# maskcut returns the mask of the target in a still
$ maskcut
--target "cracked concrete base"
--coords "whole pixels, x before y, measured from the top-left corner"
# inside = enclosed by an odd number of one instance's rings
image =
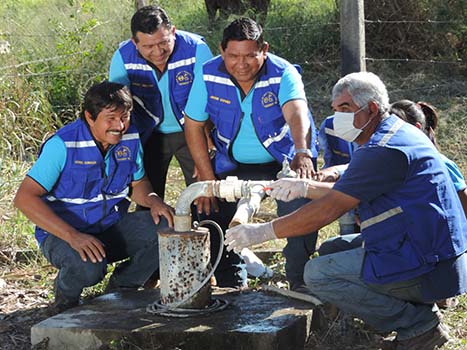
[[[208,314],[181,318],[157,316],[146,311],[147,305],[159,300],[159,290],[149,290],[120,292],[105,294],[87,303],[45,320],[31,327],[31,340],[33,345],[41,343],[42,348],[51,350],[144,349],[223,350],[256,350],[303,349],[310,331],[313,305],[281,296],[252,291],[237,291],[214,289],[213,298],[220,298],[229,302],[226,309]]]

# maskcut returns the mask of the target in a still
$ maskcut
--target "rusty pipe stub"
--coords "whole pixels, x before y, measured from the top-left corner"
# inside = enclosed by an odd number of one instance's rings
[[[182,307],[188,309],[202,309],[209,306],[211,302],[211,287],[209,282],[202,286],[201,285],[209,274],[211,269],[210,258],[210,247],[209,230],[203,226],[198,228],[183,232],[177,232],[171,229],[160,231],[158,236],[159,240],[160,295],[161,299],[161,303],[169,307]],[[196,293],[190,297],[193,292]]]

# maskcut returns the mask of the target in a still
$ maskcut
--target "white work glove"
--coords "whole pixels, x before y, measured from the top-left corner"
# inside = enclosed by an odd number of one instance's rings
[[[226,231],[225,240],[224,244],[227,246],[228,251],[234,250],[234,252],[239,253],[243,250],[242,249],[250,246],[271,240],[276,239],[277,237],[274,232],[272,222],[266,222],[268,223],[254,224],[247,224],[239,225],[229,229]]]
[[[308,182],[306,179],[288,178],[282,178],[272,183],[269,188],[266,192],[272,198],[286,202],[299,198],[303,198],[306,197],[308,188]]]

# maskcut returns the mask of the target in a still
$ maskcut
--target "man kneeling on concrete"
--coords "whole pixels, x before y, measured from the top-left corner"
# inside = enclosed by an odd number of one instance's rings
[[[303,235],[308,232],[317,230],[333,221],[358,204],[364,245],[358,248],[315,258],[306,263],[304,278],[307,288],[322,300],[335,305],[345,312],[355,315],[382,332],[397,331],[397,337],[389,348],[400,350],[433,350],[449,340],[446,326],[442,324],[435,301],[467,292],[467,221],[457,193],[439,153],[428,138],[415,127],[388,113],[389,100],[386,88],[380,79],[372,73],[360,72],[350,74],[340,79],[333,88],[334,128],[337,136],[361,146],[354,152],[345,174],[336,182],[333,188],[323,192],[322,183],[301,179],[281,179],[271,185],[270,196],[283,200],[291,200],[299,197],[318,198],[295,212],[267,223],[240,225],[227,231],[226,240],[229,249],[240,250],[245,247],[272,239]]]
[[[38,159],[19,187],[14,203],[36,226],[35,235],[41,250],[50,263],[59,269],[54,285],[55,301],[51,309],[57,313],[77,305],[83,288],[97,284],[105,277],[107,263],[130,258],[117,266],[110,279],[106,290],[141,287],[158,267],[158,252],[157,229],[173,225],[173,209],[167,205],[154,193],[144,173],[142,157],[142,148],[137,131],[130,123],[132,100],[129,90],[121,84],[105,82],[90,87],[85,96],[80,119],[62,128],[43,145]],[[129,203],[128,196],[137,203],[152,210],[127,213]]]

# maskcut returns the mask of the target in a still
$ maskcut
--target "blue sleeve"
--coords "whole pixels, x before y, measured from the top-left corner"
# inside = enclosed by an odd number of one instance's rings
[[[397,150],[383,147],[372,147],[370,148],[360,148],[353,153],[352,158],[347,169],[340,179],[334,185],[333,189],[342,192],[355,198],[363,202],[368,202],[386,193],[393,192],[404,183],[408,169],[408,162],[406,156],[401,152]]]
[[[287,102],[291,100],[301,99],[306,101],[306,96],[301,76],[297,70],[294,66],[290,65],[290,66],[286,68],[282,76],[280,84],[279,93],[279,97],[278,95],[280,105],[283,106]]]
[[[133,175],[133,181],[137,181],[142,179],[144,177],[145,173],[144,169],[143,156],[143,150],[141,142],[139,145],[139,148],[136,160],[137,168],[137,169]]]
[[[200,74],[196,74],[193,83],[192,87],[190,91],[187,103],[185,107],[185,114],[191,119],[198,121],[204,121],[208,120],[209,116],[206,111],[207,99],[208,98],[206,85],[204,81],[202,71]]]
[[[328,146],[327,137],[327,133],[326,135],[325,128],[326,120],[324,120],[321,125],[319,130],[318,137],[319,148],[323,151],[323,162],[324,160],[323,168],[326,168],[330,166],[332,155]]]
[[[212,53],[207,44],[204,41],[197,45],[195,59],[196,59],[194,69],[194,75],[197,76],[198,74],[202,74],[202,67],[204,63],[213,57]]]
[[[119,83],[128,86],[131,84],[122,58],[119,50],[117,50],[114,54],[111,61],[110,65],[109,74],[109,81],[112,82]]]
[[[41,152],[37,160],[29,171],[27,175],[38,183],[46,190],[50,192],[59,178],[65,165],[67,154],[66,147],[62,139],[57,136],[52,136],[43,146]]]
[[[443,161],[447,168],[450,177],[454,185],[457,192],[464,190],[467,186],[466,185],[465,180],[459,168],[455,162],[445,156],[441,154],[441,157]]]

